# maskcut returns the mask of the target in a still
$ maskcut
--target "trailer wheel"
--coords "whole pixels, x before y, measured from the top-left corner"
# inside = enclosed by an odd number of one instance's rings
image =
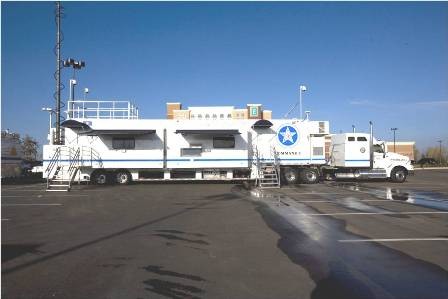
[[[391,174],[391,178],[393,182],[399,183],[403,183],[406,179],[407,175],[407,171],[405,168],[401,167],[396,167],[392,170]]]
[[[300,174],[302,182],[306,184],[313,184],[317,183],[319,179],[319,175],[317,169],[311,168],[305,168],[301,170]]]
[[[95,171],[92,175],[92,179],[91,181],[95,184],[100,185],[104,185],[108,183],[109,181],[108,174],[104,171]]]
[[[128,184],[131,182],[132,178],[131,174],[126,170],[121,170],[117,171],[115,176],[116,182],[116,183],[121,184],[123,185]]]
[[[281,169],[283,179],[285,182],[285,183],[290,185],[295,184],[298,182],[298,174],[297,169],[287,167],[289,168],[285,168]]]

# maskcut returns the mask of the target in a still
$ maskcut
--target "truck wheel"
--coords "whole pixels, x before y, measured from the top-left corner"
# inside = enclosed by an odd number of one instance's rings
[[[309,168],[304,168],[306,169],[302,169],[300,173],[301,179],[302,182],[306,184],[313,184],[317,183],[319,179],[319,175],[317,169]]]
[[[407,174],[407,172],[405,168],[401,167],[397,167],[393,169],[391,173],[391,177],[392,181],[398,183],[402,183],[406,180]]]
[[[91,181],[95,184],[100,185],[104,185],[108,183],[109,181],[108,174],[104,171],[97,171],[92,174],[92,179]]]
[[[116,172],[115,179],[116,177],[116,183],[123,185],[129,184],[131,182],[132,178],[131,174],[128,171],[124,170],[118,170],[120,171]]]
[[[285,168],[281,169],[283,179],[285,183],[289,185],[296,184],[298,181],[298,174],[297,169],[291,168],[287,167],[289,168]]]

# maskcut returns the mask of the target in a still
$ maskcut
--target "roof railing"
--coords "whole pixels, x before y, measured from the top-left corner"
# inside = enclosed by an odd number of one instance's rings
[[[138,108],[129,101],[110,101],[88,100],[77,100],[73,101],[67,101],[67,119],[138,119]]]

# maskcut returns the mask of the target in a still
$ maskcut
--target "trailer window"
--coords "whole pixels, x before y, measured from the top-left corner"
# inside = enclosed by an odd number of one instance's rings
[[[202,148],[200,147],[193,147],[191,148],[181,148],[181,156],[201,156],[202,150]]]
[[[367,138],[365,137],[357,137],[357,141],[367,141]]]
[[[313,147],[313,155],[316,156],[322,156],[323,154],[323,147]]]
[[[135,138],[130,138],[126,137],[124,138],[113,138],[112,143],[113,150],[114,149],[134,149],[135,147]]]
[[[348,137],[348,141],[355,141],[355,137]]]
[[[234,136],[215,136],[217,137],[213,137],[213,147],[216,148],[234,148],[235,146],[235,140]]]

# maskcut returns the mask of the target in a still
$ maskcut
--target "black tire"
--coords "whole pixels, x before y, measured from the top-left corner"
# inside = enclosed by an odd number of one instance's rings
[[[123,185],[130,184],[132,180],[132,177],[130,173],[126,170],[120,170],[115,173],[115,182],[118,184]]]
[[[301,181],[306,184],[313,184],[318,183],[319,179],[319,173],[317,169],[311,168],[303,168],[300,173]]]
[[[282,175],[283,180],[285,184],[292,185],[298,183],[299,179],[298,173],[297,169],[288,167],[287,168],[283,168],[281,169]]]
[[[108,173],[104,171],[96,171],[92,174],[91,181],[92,183],[98,185],[105,185],[109,183],[110,181],[110,179]]]
[[[391,175],[391,180],[394,182],[398,183],[402,183],[406,180],[407,176],[407,171],[405,168],[401,167],[396,167],[392,170]]]

